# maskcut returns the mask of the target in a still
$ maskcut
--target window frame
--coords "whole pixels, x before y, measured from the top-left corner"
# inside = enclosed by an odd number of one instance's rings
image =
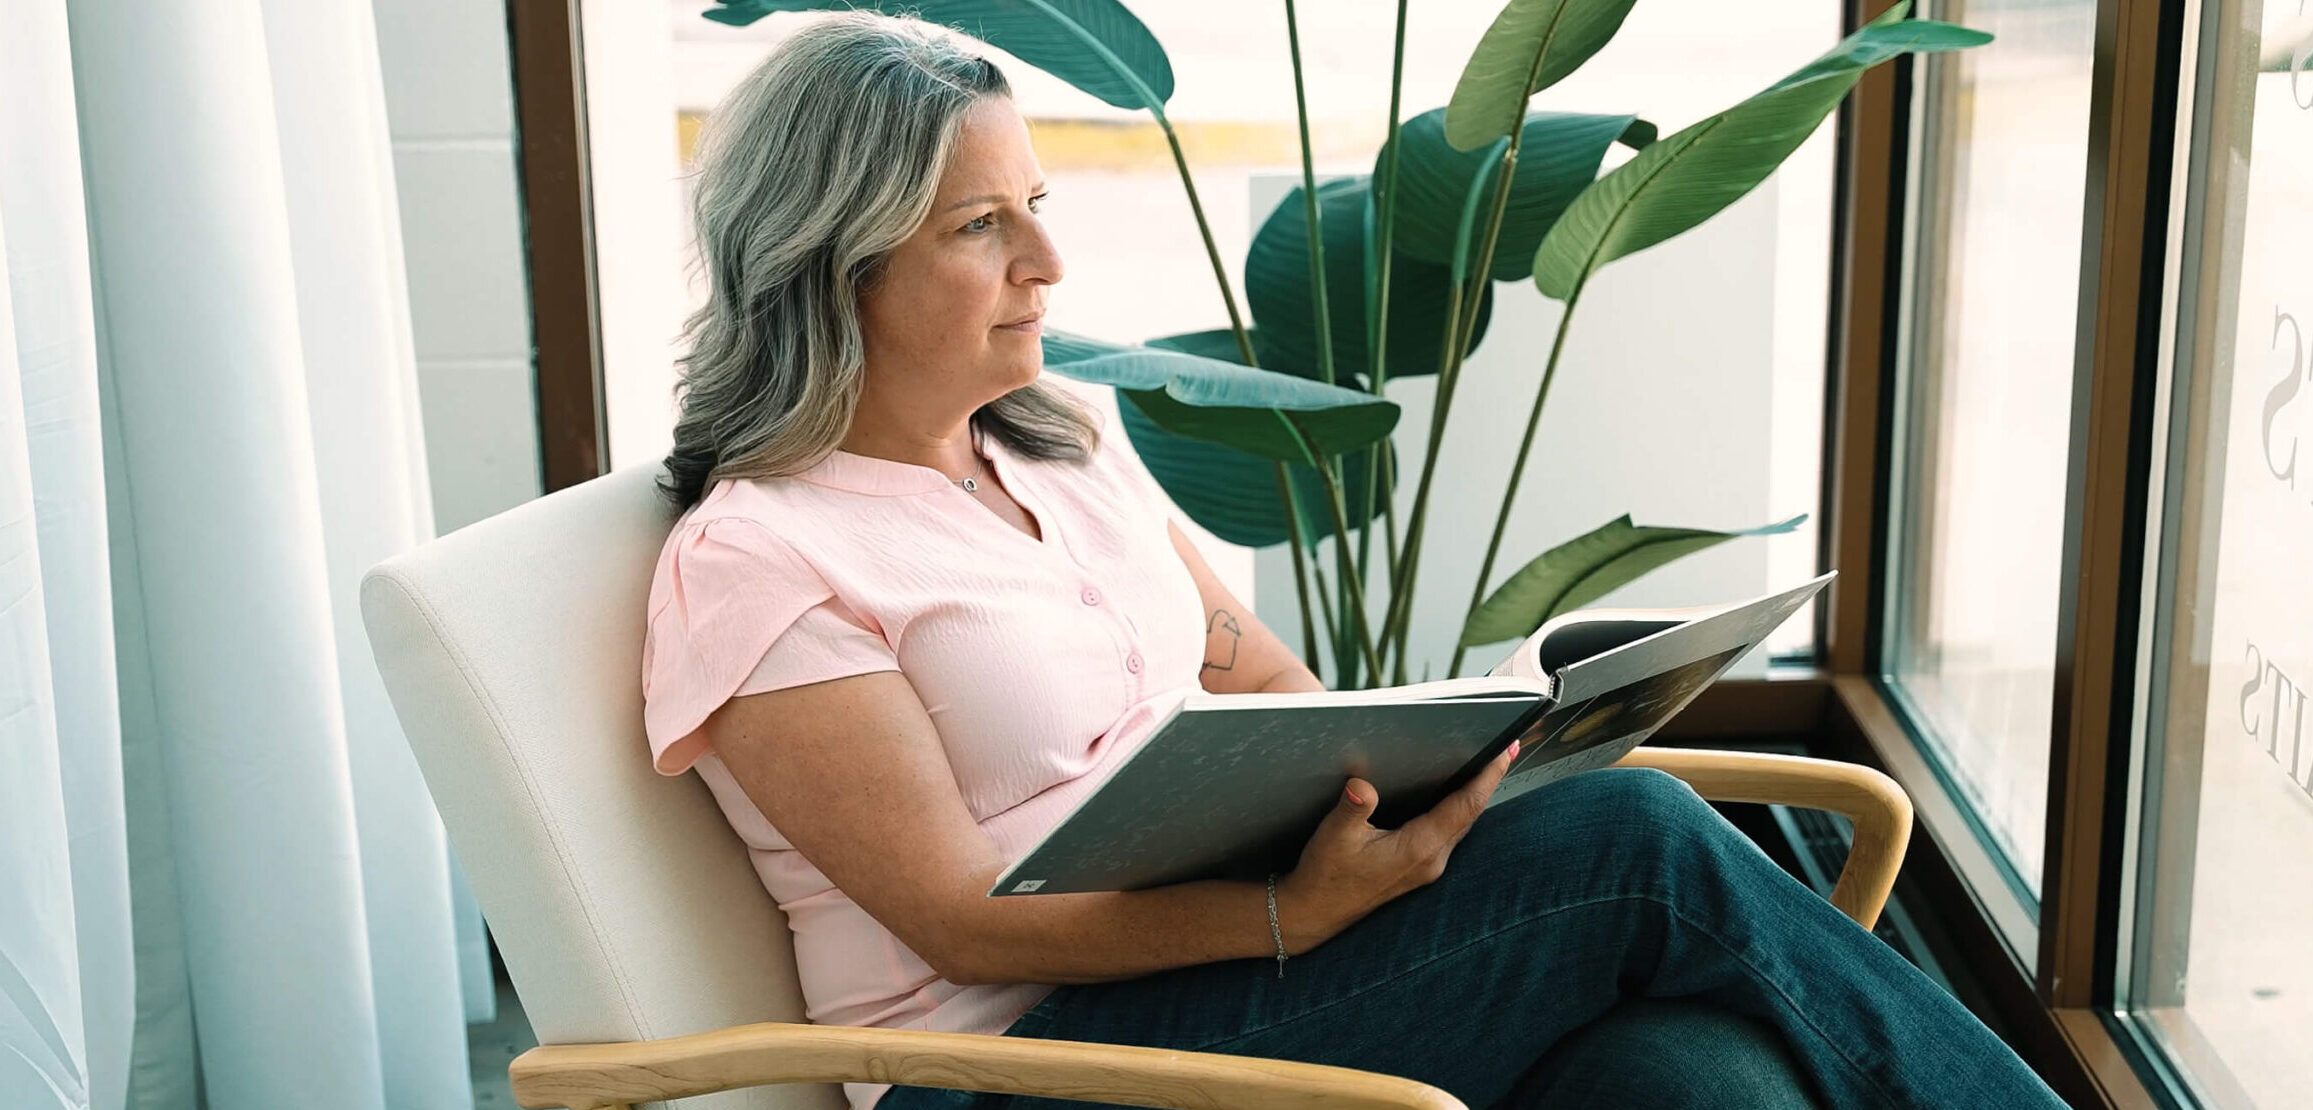
[[[2223,315],[2238,275],[2228,275],[2226,228],[2237,231],[2240,167],[2219,156],[2237,150],[2235,132],[2252,125],[2227,115],[2226,93],[2253,95],[2254,75],[2239,72],[2245,56],[2225,39],[2241,12],[2236,0],[2177,0],[2183,32],[2178,53],[2177,107],[2171,114],[2176,149],[2170,173],[2171,204],[2163,243],[2177,245],[2164,262],[2155,400],[2157,407],[2144,536],[2155,545],[2141,571],[2140,651],[2129,732],[2140,744],[2128,754],[2123,856],[2112,963],[2099,966],[2110,994],[2104,1020],[2144,1073],[2175,1104],[2251,1105],[2220,1053],[2191,1022],[2165,1027],[2144,1011],[2182,1006],[2133,996],[2136,981],[2177,982],[2185,971],[2180,957],[2151,943],[2156,935],[2180,942],[2193,930],[2193,889],[2201,806],[2204,729],[2172,732],[2172,701],[2206,701],[2208,675],[2197,673],[2198,689],[2177,687],[2171,663],[2177,580],[2203,573],[2192,538],[2202,535],[2206,516],[2224,511],[2194,471],[2212,456],[2208,446],[2230,414],[2211,408],[2204,371],[2235,321]],[[2213,233],[2217,247],[2197,246]]]
[[[1904,221],[1913,68],[1907,60],[1868,74],[1843,112],[1841,276],[1833,288],[1841,318],[1834,356],[1826,535],[1842,577],[1836,585],[1824,651],[1842,719],[1828,724],[1863,760],[1880,764],[1913,796],[1925,836],[1914,840],[1915,871],[1958,910],[1955,934],[2025,1052],[2068,1100],[2120,1107],[2175,1106],[2174,1089],[2153,1090],[2139,1073],[2153,1064],[2114,1021],[2115,963],[2124,885],[2134,882],[2122,850],[2129,821],[2146,563],[2148,495],[2153,449],[2162,438],[2156,412],[2183,14],[2183,0],[2098,0],[2097,9],[2055,670],[2046,849],[2037,929],[2016,922],[2023,909],[1969,815],[1921,748],[1901,702],[1880,676],[1890,594],[1899,325],[1908,269]],[[1889,6],[1876,0],[1850,0],[1851,27]]]

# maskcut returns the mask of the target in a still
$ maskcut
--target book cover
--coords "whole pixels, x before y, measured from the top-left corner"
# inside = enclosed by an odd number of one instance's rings
[[[1361,691],[1226,695],[1191,693],[1079,805],[999,877],[990,896],[1140,889],[1206,878],[1250,878],[1288,870],[1350,776],[1367,778],[1381,794],[1371,823],[1387,829],[1426,811],[1517,738],[1524,748],[1488,804],[1498,804],[1569,775],[1612,764],[1653,733],[1831,580],[1828,574],[1796,588],[1738,604],[1685,610],[1595,611],[1562,615],[1523,640],[1491,675]]]

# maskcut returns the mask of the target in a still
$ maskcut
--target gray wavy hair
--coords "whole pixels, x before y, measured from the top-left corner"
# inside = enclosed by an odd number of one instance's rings
[[[687,323],[677,391],[679,414],[660,490],[679,509],[687,508],[723,477],[770,478],[805,471],[835,451],[850,427],[864,384],[864,350],[858,305],[892,253],[927,218],[964,114],[979,97],[1011,95],[1001,70],[924,22],[854,10],[812,24],[791,36],[717,108],[703,136],[693,214],[710,296]],[[1097,444],[1097,427],[1085,406],[1055,387],[1037,383],[1016,390],[974,412],[973,426],[1027,458],[1084,460]]]

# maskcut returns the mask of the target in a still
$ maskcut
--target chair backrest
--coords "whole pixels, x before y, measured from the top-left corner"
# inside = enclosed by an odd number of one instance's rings
[[[639,668],[650,574],[674,516],[652,490],[658,467],[630,468],[517,507],[379,564],[362,581],[362,614],[386,688],[535,1031],[544,1043],[627,1041],[699,1032],[747,1022],[804,1020],[790,933],[706,787],[694,774],[666,779],[650,769],[643,731]],[[829,1110],[843,1105],[837,1085],[756,1088],[681,1102],[684,1107]]]

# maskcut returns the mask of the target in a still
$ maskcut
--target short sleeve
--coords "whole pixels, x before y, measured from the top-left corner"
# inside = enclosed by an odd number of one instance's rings
[[[801,614],[785,632],[777,636],[732,696],[744,696],[874,672],[900,670],[898,661],[885,637],[870,627],[838,598],[831,597]]]
[[[791,546],[751,519],[720,518],[678,525],[661,554],[651,587],[643,660],[644,725],[655,769],[663,775],[681,775],[707,749],[702,723],[745,685],[753,692],[841,676],[842,668],[897,669],[887,648],[873,652],[862,636],[881,646],[883,638],[859,625],[834,599],[831,587]]]

